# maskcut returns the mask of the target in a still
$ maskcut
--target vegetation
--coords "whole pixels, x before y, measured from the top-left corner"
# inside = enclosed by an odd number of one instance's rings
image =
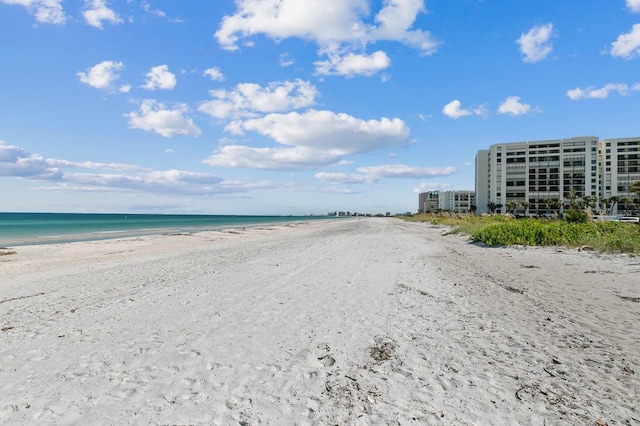
[[[615,222],[586,222],[576,221],[572,222],[553,219],[515,219],[508,215],[493,215],[484,217],[456,215],[421,214],[403,218],[410,221],[425,222],[452,227],[451,233],[460,233],[468,235],[473,242],[482,242],[490,246],[516,245],[539,246],[560,246],[577,247],[588,246],[596,250],[604,252],[640,253],[640,225]],[[575,212],[584,212],[577,209],[571,209]]]
[[[629,190],[632,193],[636,194],[640,200],[640,181],[637,181],[633,184],[632,184]]]

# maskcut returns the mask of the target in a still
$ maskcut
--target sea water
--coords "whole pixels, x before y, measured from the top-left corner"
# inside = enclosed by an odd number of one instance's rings
[[[136,214],[86,214],[64,213],[0,213],[0,247],[33,244],[68,242],[162,233],[191,232],[252,226],[263,224],[282,223],[327,219],[327,216],[272,216],[194,215]]]

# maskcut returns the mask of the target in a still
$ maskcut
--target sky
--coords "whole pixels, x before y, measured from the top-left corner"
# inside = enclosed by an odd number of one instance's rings
[[[292,215],[323,214],[334,211],[369,213],[416,212],[419,193],[431,190],[474,190],[474,155],[493,144],[595,135],[601,138],[640,137],[640,0],[169,0],[0,0],[0,212],[95,212]]]

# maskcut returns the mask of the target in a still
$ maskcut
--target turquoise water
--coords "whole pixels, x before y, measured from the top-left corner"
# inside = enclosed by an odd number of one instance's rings
[[[329,219],[325,216],[235,216],[213,215],[168,215],[146,214],[83,214],[61,213],[0,213],[0,247],[31,244],[55,243],[109,238],[171,232],[188,232],[249,226],[272,223],[286,223],[302,221]]]

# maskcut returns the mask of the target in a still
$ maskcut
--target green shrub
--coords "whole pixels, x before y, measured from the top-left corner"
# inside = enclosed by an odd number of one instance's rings
[[[589,216],[584,210],[576,209],[570,209],[564,212],[564,217],[567,222],[574,223],[585,223],[589,221]]]
[[[503,215],[493,215],[485,217],[468,216],[459,219],[445,218],[433,214],[431,215],[416,215],[408,220],[431,223],[451,227],[451,233],[460,233],[468,235],[473,242],[482,242],[490,246],[505,245],[550,246],[565,246],[574,247],[589,246],[599,251],[608,252],[640,253],[640,226],[633,224],[629,224],[614,222],[596,222],[566,221],[543,219],[516,219]]]

